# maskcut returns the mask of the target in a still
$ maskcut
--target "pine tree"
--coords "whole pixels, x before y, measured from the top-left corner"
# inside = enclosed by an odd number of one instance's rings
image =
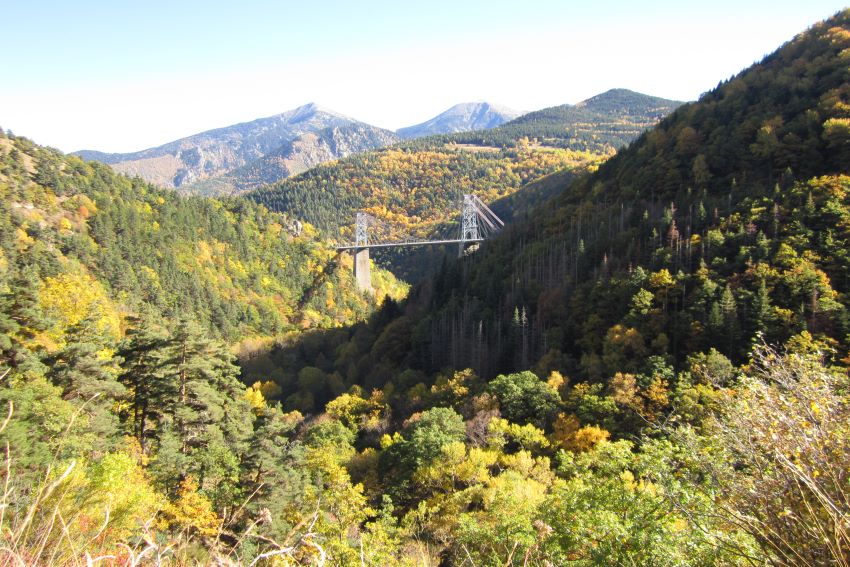
[[[307,485],[311,482],[310,474],[303,465],[304,447],[298,442],[291,439],[293,430],[300,422],[300,414],[285,414],[277,407],[267,407],[258,414],[254,440],[244,459],[242,485],[246,493],[254,494],[250,506],[254,509],[269,508],[276,519],[286,517],[286,510],[302,499]],[[283,522],[272,529],[279,535],[285,535],[290,527]]]
[[[165,378],[172,383],[167,388],[172,388],[175,396],[172,417],[176,433],[181,443],[181,451],[185,454],[204,447],[214,440],[223,438],[238,455],[247,451],[247,440],[252,432],[252,415],[249,403],[243,397],[244,387],[237,378],[239,369],[234,363],[234,357],[223,343],[209,339],[196,322],[184,318],[179,321],[176,329],[164,348],[163,370]]]
[[[10,291],[0,294],[0,364],[8,365],[22,372],[31,371],[37,374],[42,374],[48,369],[41,363],[37,352],[33,350],[33,340],[38,333],[48,328],[48,322],[38,305],[38,281],[29,269],[24,269],[21,274],[10,281]]]
[[[176,395],[173,410],[175,428],[181,444],[181,450],[185,455],[194,447],[200,446],[206,443],[206,427],[214,422],[210,411],[220,406],[220,395],[210,388],[210,382],[216,370],[214,359],[206,354],[213,348],[212,343],[193,320],[187,318],[180,320],[166,347],[166,358],[163,365],[167,376]]]
[[[174,494],[183,480],[194,471],[195,467],[190,457],[182,451],[182,443],[169,420],[164,420],[158,432],[158,442],[156,452],[156,458],[150,463],[150,470],[158,485],[162,487],[168,494]]]
[[[765,281],[761,280],[757,291],[753,299],[752,309],[753,315],[753,329],[755,333],[762,333],[766,334],[770,320],[772,311],[770,297],[766,287]]]
[[[732,354],[736,354],[735,347],[739,332],[739,327],[737,315],[737,305],[733,294],[728,284],[722,293],[719,305],[723,320],[724,330],[728,346],[728,353]]]
[[[105,449],[118,440],[118,429],[117,417],[112,411],[115,404],[125,393],[125,388],[117,379],[119,371],[118,364],[120,360],[113,356],[106,337],[97,331],[97,323],[87,317],[69,329],[65,346],[59,351],[46,359],[50,369],[47,376],[55,385],[61,388],[65,399],[80,404],[89,420],[89,428],[107,443],[100,448]]]
[[[165,413],[171,411],[177,394],[174,382],[167,379],[164,369],[165,353],[168,338],[165,331],[149,322],[137,319],[134,326],[127,331],[127,336],[118,354],[124,360],[122,373],[118,379],[127,389],[128,406],[122,411],[122,419],[138,441],[143,452],[148,453],[150,449],[148,441],[157,431],[157,425]]]
[[[9,365],[14,357],[12,350],[15,343],[14,338],[21,327],[10,314],[14,299],[13,293],[4,293],[0,295],[0,360]]]

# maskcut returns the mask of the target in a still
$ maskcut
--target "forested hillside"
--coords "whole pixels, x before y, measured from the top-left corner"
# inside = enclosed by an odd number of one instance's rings
[[[319,166],[303,174],[254,192],[249,197],[273,210],[287,212],[335,235],[345,226],[350,233],[355,211],[363,210],[386,222],[398,231],[424,235],[436,225],[458,215],[460,198],[463,193],[474,193],[487,202],[512,194],[525,184],[554,171],[592,166],[601,161],[602,156],[588,153],[546,149],[479,150],[447,145],[420,150],[392,148],[362,154],[330,164]]]
[[[0,437],[8,445],[2,523],[3,560],[35,564],[85,563],[82,553],[115,555],[131,563],[142,552],[155,556],[177,545],[184,563],[208,546],[199,539],[247,526],[269,499],[288,510],[288,520],[280,516],[274,528],[280,536],[296,524],[299,509],[309,518],[315,468],[292,473],[289,460],[305,453],[289,449],[284,438],[303,418],[266,405],[264,395],[277,391],[272,381],[244,387],[232,348],[239,341],[244,349],[256,339],[293,337],[307,329],[351,324],[369,314],[385,296],[400,298],[407,290],[389,274],[375,270],[375,297],[356,292],[349,258],[336,256],[313,228],[243,200],[187,198],[114,173],[107,167],[38,146],[24,138],[0,133],[0,399],[8,418],[0,426]],[[297,479],[297,489],[270,482],[278,476]],[[253,493],[250,506],[237,511],[231,507]],[[50,516],[62,515],[64,528],[51,524]],[[294,489],[291,499],[279,494]]]
[[[3,203],[4,281],[25,276],[52,296],[77,296],[84,288],[115,308],[115,315],[151,311],[171,319],[188,312],[213,335],[229,341],[256,335],[273,335],[294,329],[352,323],[370,311],[369,301],[353,291],[349,270],[335,270],[334,254],[311,227],[244,201],[181,198],[136,179],[127,179],[96,163],[90,163],[35,145],[23,138],[5,137],[0,138],[4,168],[2,174]],[[389,292],[399,297],[399,288],[379,290],[379,297]],[[76,321],[87,314],[83,312],[69,316]],[[301,304],[308,294],[313,297],[312,303]]]
[[[850,9],[803,33],[751,68],[674,113],[597,169],[590,154],[525,148],[453,155],[451,148],[391,149],[310,173],[299,201],[323,229],[343,224],[329,215],[363,205],[387,218],[411,206],[413,229],[425,230],[449,199],[429,192],[453,179],[499,189],[549,167],[562,169],[528,185],[515,222],[472,254],[448,259],[402,303],[389,298],[364,322],[375,300],[353,293],[351,277],[311,228],[250,201],[183,199],[10,135],[0,138],[0,251],[0,408],[0,442],[7,446],[0,497],[0,558],[13,564],[133,564],[590,566],[595,565],[842,565],[850,563],[850,378],[850,64]],[[223,341],[289,331],[285,339],[235,360]],[[378,289],[399,289],[397,281],[377,270]]]
[[[692,352],[713,346],[736,362],[744,361],[757,332],[780,344],[803,329],[843,343],[848,331],[843,300],[848,284],[843,225],[847,212],[848,137],[842,134],[847,123],[848,76],[844,28],[837,24],[799,37],[757,65],[676,112],[615,157],[602,164],[597,172],[579,179],[538,210],[532,220],[515,224],[464,262],[451,263],[428,285],[422,286],[408,308],[424,310],[413,334],[428,339],[414,344],[404,363],[428,360],[432,372],[449,363],[457,367],[472,365],[486,376],[548,360],[569,371],[603,379],[624,360],[635,366],[645,356],[658,356],[678,365]],[[490,351],[506,357],[496,362]],[[517,313],[528,321],[517,325]],[[488,363],[473,365],[475,356]],[[523,349],[502,347],[522,343]]]
[[[272,360],[310,375],[310,387],[292,381],[282,384],[288,407],[301,407],[303,396],[326,403],[326,419],[355,431],[345,469],[375,503],[389,495],[409,543],[449,564],[738,564],[821,565],[850,559],[850,537],[841,521],[846,515],[847,407],[850,186],[850,66],[850,12],[845,12],[795,38],[772,55],[666,119],[595,172],[576,181],[470,256],[447,263],[402,305],[388,304],[371,322],[306,337],[301,344],[272,355]],[[335,399],[325,385],[338,374],[362,387]]]

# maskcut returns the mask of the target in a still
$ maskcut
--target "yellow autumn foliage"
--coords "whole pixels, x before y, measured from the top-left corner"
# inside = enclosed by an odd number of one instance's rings
[[[245,389],[244,397],[250,404],[255,414],[261,414],[267,407],[265,398],[260,388],[260,382],[257,382],[252,386]]]
[[[560,413],[553,426],[554,431],[550,438],[552,444],[569,451],[576,452],[588,452],[602,442],[610,440],[610,433],[605,429],[592,425],[581,427],[578,418],[572,414],[568,415]]]
[[[198,492],[198,483],[194,477],[188,476],[180,485],[177,499],[164,508],[163,513],[165,523],[171,530],[208,537],[216,535],[221,525],[221,520],[216,514],[209,499],[204,495]]]
[[[62,343],[68,329],[86,319],[92,320],[98,331],[116,339],[120,337],[121,321],[119,311],[110,299],[102,284],[85,272],[66,272],[53,277],[45,278],[39,291],[39,305],[54,323],[48,331],[48,336],[58,343]]]

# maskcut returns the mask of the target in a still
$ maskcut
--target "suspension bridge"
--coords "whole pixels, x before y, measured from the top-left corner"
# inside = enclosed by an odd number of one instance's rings
[[[399,235],[396,230],[393,237],[390,227],[382,221],[362,211],[355,214],[355,242],[336,246],[337,251],[354,251],[354,271],[358,287],[362,291],[372,291],[369,255],[370,249],[428,245],[438,245],[459,244],[458,256],[462,256],[467,245],[481,242],[504,227],[504,222],[477,196],[470,194],[463,194],[459,238],[443,238],[423,239],[404,234]]]

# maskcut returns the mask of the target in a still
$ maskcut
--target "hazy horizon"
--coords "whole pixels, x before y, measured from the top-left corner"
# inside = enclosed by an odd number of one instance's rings
[[[120,7],[103,2],[26,4],[7,7],[7,42],[24,48],[0,64],[5,87],[0,92],[0,127],[68,152],[86,149],[114,152],[137,151],[211,129],[274,115],[311,102],[361,121],[392,130],[424,122],[457,103],[481,100],[524,111],[577,102],[616,87],[670,99],[691,100],[768,54],[801,31],[843,8],[833,2],[715,3],[710,6],[684,6],[670,1],[638,5],[610,1],[582,7],[554,1],[534,0],[518,10],[514,4],[432,2],[426,7],[407,7],[381,1],[357,6],[329,1],[309,6],[254,2],[227,11],[192,1],[175,6],[156,1],[141,7]]]

